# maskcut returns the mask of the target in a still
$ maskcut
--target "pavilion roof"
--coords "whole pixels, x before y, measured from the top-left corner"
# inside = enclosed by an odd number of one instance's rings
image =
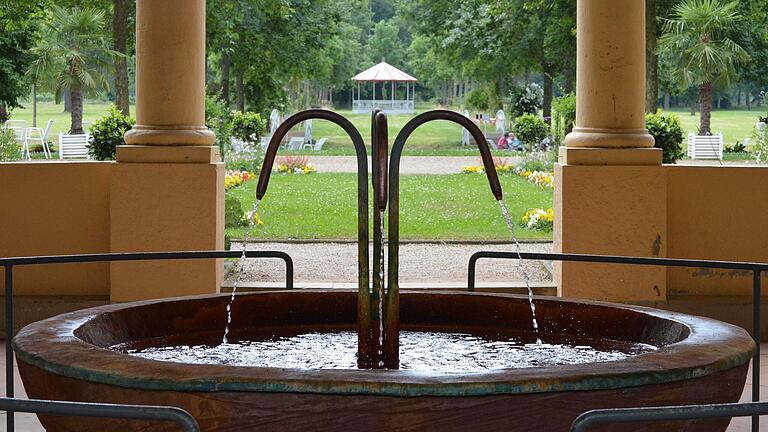
[[[406,73],[383,61],[382,62],[356,75],[352,78],[354,81],[371,82],[382,82],[386,81],[403,82],[417,82],[418,80],[414,77]]]

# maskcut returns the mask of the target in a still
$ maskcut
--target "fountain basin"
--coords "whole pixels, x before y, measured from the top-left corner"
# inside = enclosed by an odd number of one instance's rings
[[[745,330],[713,320],[657,310],[605,303],[537,298],[536,305],[542,335],[559,334],[658,345],[659,350],[613,362],[517,369],[502,369],[470,374],[434,374],[395,370],[318,370],[178,364],[143,359],[107,349],[126,342],[185,334],[220,334],[226,323],[227,294],[110,305],[66,314],[26,326],[13,341],[25,387],[30,398],[178,406],[189,411],[206,431],[336,431],[340,430],[393,431],[433,430],[448,431],[566,431],[575,417],[587,410],[600,408],[737,402],[742,392],[749,362],[756,346]],[[474,333],[530,329],[531,317],[528,299],[514,294],[432,293],[401,293],[401,329]],[[239,295],[233,306],[233,334],[254,329],[303,329],[319,331],[356,328],[357,293],[340,291],[284,291]],[[41,421],[48,432],[65,431],[146,430],[175,431],[173,424],[129,424],[115,420],[91,420],[41,416]],[[605,426],[594,430],[646,431],[675,430],[725,431],[729,420]]]

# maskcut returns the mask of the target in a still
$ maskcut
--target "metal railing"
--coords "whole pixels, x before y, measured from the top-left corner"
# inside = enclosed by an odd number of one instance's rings
[[[199,425],[192,415],[180,408],[163,406],[127,405],[72,402],[37,400],[24,400],[8,398],[0,398],[0,410],[5,410],[10,414],[14,412],[22,412],[56,416],[106,418],[116,419],[173,422],[180,426],[184,432],[200,432]],[[7,431],[13,431],[13,425]]]
[[[636,408],[625,408],[588,411],[582,414],[572,423],[571,432],[586,432],[592,425],[607,423],[624,423],[670,421],[722,418],[745,417],[750,416],[754,417],[768,414],[768,402],[744,403],[722,404]]]
[[[0,265],[5,271],[5,306],[6,322],[5,337],[6,345],[5,349],[6,371],[6,396],[11,400],[14,396],[14,360],[11,340],[13,336],[14,323],[13,288],[13,270],[17,266],[48,264],[60,264],[131,261],[207,259],[239,258],[243,255],[243,251],[183,251],[181,252],[158,252],[116,253],[20,257],[0,258]],[[286,289],[293,289],[293,261],[288,254],[278,251],[245,251],[246,258],[272,258],[284,260],[286,266]],[[4,406],[8,406],[6,420],[7,432],[15,432],[13,402]],[[39,401],[42,405],[60,403],[56,401]],[[100,412],[108,412],[107,408],[99,408]],[[39,404],[33,406],[39,409]]]
[[[756,344],[756,349],[752,365],[752,402],[760,402],[760,358],[761,320],[761,276],[762,272],[768,271],[768,263],[744,262],[663,258],[654,258],[581,254],[544,253],[523,252],[478,251],[470,257],[468,265],[468,291],[475,291],[476,267],[477,261],[482,258],[491,259],[547,260],[551,261],[603,263],[654,266],[675,267],[727,269],[751,271],[753,275],[753,284],[752,301],[753,305],[752,318],[752,336]],[[755,414],[752,419],[752,432],[759,432],[759,414]]]

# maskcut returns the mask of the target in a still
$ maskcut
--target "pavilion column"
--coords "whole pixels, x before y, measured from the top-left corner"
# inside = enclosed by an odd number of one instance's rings
[[[214,134],[205,127],[205,0],[137,0],[136,19],[136,87],[137,91],[136,126],[124,136],[127,145],[117,148],[117,161],[111,187],[111,248],[113,252],[223,249],[224,166],[221,161]],[[223,264],[218,260],[134,263],[112,263],[111,268],[111,300],[120,301],[217,292],[223,275]]]
[[[645,128],[645,17],[644,2],[637,0],[577,0],[577,116],[574,129],[565,139],[565,147],[560,147],[560,161],[555,167],[555,214],[554,247],[556,252],[646,256],[666,256],[666,174],[661,164],[662,150],[653,147],[654,141]],[[653,301],[666,299],[666,270],[662,267],[655,268],[575,263],[564,263],[555,265],[555,277],[560,296],[620,301]]]

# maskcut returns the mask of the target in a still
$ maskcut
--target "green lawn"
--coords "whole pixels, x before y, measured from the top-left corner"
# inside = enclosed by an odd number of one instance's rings
[[[724,136],[724,145],[732,146],[738,141],[743,142],[745,138],[751,137],[754,125],[757,121],[759,116],[765,115],[765,108],[756,108],[751,111],[743,110],[716,110],[712,112],[711,123],[711,128],[713,135],[722,132]],[[670,111],[679,116],[684,133],[693,132],[697,132],[700,122],[700,115],[699,111],[695,116],[691,116],[689,110],[683,109],[673,109]]]
[[[52,102],[39,102],[38,109],[37,123],[38,127],[45,127],[49,119],[53,119],[54,122],[51,133],[50,140],[54,142],[58,141],[58,135],[59,131],[65,132],[69,130],[71,122],[70,113],[65,113],[63,104],[56,104]],[[92,122],[107,114],[112,105],[108,103],[99,103],[89,102],[84,104],[84,108],[83,121],[88,121]],[[26,103],[24,108],[16,108],[11,113],[11,118],[15,120],[26,120],[31,127],[32,123],[32,108],[31,103]],[[135,115],[135,107],[131,106],[131,113]]]
[[[497,203],[491,194],[486,178],[482,175],[455,174],[436,176],[406,176],[401,179],[401,239],[428,239],[457,240],[461,239],[506,240],[510,238]],[[351,174],[319,173],[310,175],[273,175],[267,194],[261,205],[260,215],[265,224],[252,234],[258,239],[351,239],[356,237],[356,176]],[[518,221],[527,210],[537,207],[548,208],[552,206],[552,191],[540,188],[517,176],[504,174],[501,178],[507,203],[514,218]],[[244,207],[250,209],[254,201],[255,180],[229,191],[241,199]],[[551,232],[530,231],[521,227],[516,231],[520,239],[551,239]],[[242,238],[245,229],[234,229],[227,232],[234,238]]]

